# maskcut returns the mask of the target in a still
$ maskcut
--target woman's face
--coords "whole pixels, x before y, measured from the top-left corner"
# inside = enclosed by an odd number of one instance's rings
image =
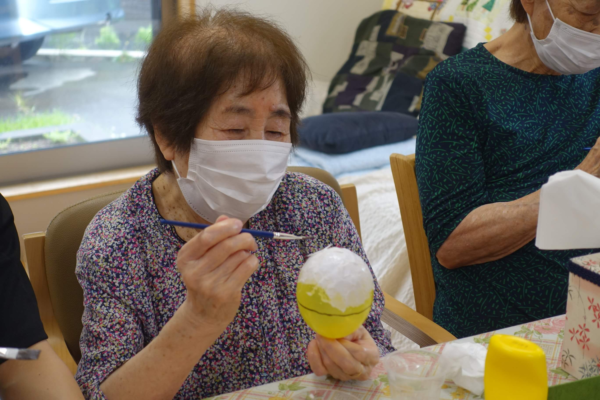
[[[242,94],[243,87],[239,85],[234,85],[214,102],[204,120],[196,129],[195,138],[206,140],[267,140],[290,143],[291,139],[290,134],[291,116],[286,97],[281,83],[278,79],[274,84],[264,90],[254,92],[244,96]],[[162,152],[167,160],[174,158],[178,171],[183,178],[187,176],[189,155],[171,153],[170,149]]]
[[[600,0],[547,0],[554,17],[578,29],[596,34],[600,34]],[[535,35],[539,39],[547,38],[554,21],[545,0],[523,0],[522,3],[531,18]]]

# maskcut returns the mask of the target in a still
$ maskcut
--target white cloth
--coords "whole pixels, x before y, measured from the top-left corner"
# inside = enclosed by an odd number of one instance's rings
[[[585,249],[600,248],[600,179],[580,170],[559,172],[550,177],[548,182],[542,186],[541,192],[536,241],[536,246],[541,249],[550,250]]]
[[[484,389],[484,373],[485,361],[487,354],[487,348],[480,344],[474,343],[460,343],[450,342],[445,345],[441,360],[445,365],[447,369],[446,379],[453,379],[456,385],[468,390],[472,393],[478,396],[482,396]]]

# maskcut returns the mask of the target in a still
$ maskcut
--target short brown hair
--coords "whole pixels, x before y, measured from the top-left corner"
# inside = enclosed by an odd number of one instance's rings
[[[136,120],[148,133],[154,145],[156,162],[162,172],[172,170],[172,165],[163,156],[156,141],[154,127],[158,128],[164,139],[180,153],[189,153],[198,124],[202,122],[215,99],[227,91],[238,79],[242,78],[245,85],[244,94],[266,89],[280,78],[284,89],[291,115],[291,140],[294,145],[298,140],[297,127],[300,111],[305,98],[308,70],[305,60],[289,36],[273,22],[239,11],[224,9],[219,10],[205,9],[196,16],[177,21],[164,28],[155,38],[141,67],[138,82],[138,111]]]
[[[510,16],[518,23],[525,23],[528,21],[527,14],[522,4],[521,0],[511,0],[510,9]]]

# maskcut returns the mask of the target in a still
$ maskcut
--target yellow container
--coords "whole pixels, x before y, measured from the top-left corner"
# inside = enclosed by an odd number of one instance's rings
[[[545,353],[539,346],[527,340],[514,336],[498,334],[491,337],[485,364],[484,382],[485,400],[547,400],[548,394],[548,383]]]

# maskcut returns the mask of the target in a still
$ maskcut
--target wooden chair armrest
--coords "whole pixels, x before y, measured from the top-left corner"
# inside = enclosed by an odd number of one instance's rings
[[[456,340],[456,337],[435,323],[394,298],[394,297],[384,292],[385,302],[385,308],[381,320],[417,344],[421,347],[431,346],[440,343]]]
[[[47,280],[45,265],[45,232],[37,232],[23,235],[27,266],[27,270],[37,301],[39,311],[43,326],[48,336],[48,341],[53,349],[57,354],[65,363],[72,373],[76,374],[77,366],[67,348],[62,334],[55,317],[51,301]]]
[[[342,199],[347,210],[356,228],[358,234],[362,241],[359,213],[357,194],[356,187],[354,184],[345,184],[340,186],[342,193]]]

